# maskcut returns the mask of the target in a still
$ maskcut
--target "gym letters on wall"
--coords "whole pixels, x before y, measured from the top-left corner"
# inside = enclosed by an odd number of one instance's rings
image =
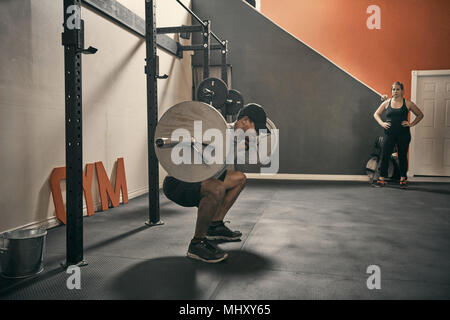
[[[108,177],[102,162],[87,164],[83,177],[83,188],[87,209],[88,216],[94,215],[94,203],[92,195],[92,182],[94,170],[94,164],[96,169],[101,202],[101,210],[105,211],[109,209],[108,198],[109,198],[113,207],[119,206],[120,200],[120,192],[122,192],[122,204],[128,204],[128,195],[125,172],[124,162],[124,158],[118,158],[115,179],[115,185],[114,190]],[[56,216],[62,223],[66,224],[66,213],[60,185],[61,180],[66,179],[66,167],[58,167],[53,170],[50,177],[50,185],[54,204],[56,211]]]

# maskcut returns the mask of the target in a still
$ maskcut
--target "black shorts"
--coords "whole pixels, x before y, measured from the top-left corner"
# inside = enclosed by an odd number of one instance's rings
[[[191,183],[181,181],[171,176],[167,176],[164,180],[163,185],[163,191],[167,198],[172,201],[182,206],[187,207],[198,207],[201,197],[201,182]],[[227,171],[225,170],[223,174],[217,179],[224,181],[226,176]]]

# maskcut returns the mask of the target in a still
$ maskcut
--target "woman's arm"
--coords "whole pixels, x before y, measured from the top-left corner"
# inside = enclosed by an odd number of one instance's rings
[[[409,110],[416,116],[413,122],[410,123],[407,121],[402,122],[402,125],[412,127],[416,125],[422,120],[424,116],[421,110],[411,101],[406,101],[406,104]]]
[[[384,101],[378,108],[375,112],[373,116],[380,126],[386,129],[390,128],[390,123],[382,121],[381,116],[385,110],[388,103],[388,101]]]

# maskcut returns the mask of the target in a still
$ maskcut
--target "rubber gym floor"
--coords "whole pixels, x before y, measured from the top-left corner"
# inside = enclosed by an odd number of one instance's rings
[[[133,199],[127,204],[84,218],[84,256],[89,265],[81,268],[81,289],[67,290],[66,282],[69,276],[59,265],[65,258],[65,226],[56,227],[48,231],[44,261],[45,271],[32,278],[21,280],[0,279],[0,299],[450,299],[450,184],[438,183],[412,183],[408,191],[393,187],[376,189],[363,182],[249,181],[246,187],[227,217],[230,227],[242,231],[243,235],[241,242],[217,243],[221,248],[229,252],[229,258],[220,264],[208,264],[188,259],[185,255],[195,226],[196,209],[179,207],[161,195],[161,217],[166,225],[150,228],[146,227],[148,200],[147,195]],[[367,268],[372,265],[380,266],[381,289],[369,290],[367,286]]]

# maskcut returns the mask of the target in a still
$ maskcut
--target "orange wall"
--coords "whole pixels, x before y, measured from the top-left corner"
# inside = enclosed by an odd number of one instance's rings
[[[287,0],[261,0],[261,12],[283,28],[351,74],[380,93],[390,93],[390,86],[395,80],[405,83],[406,97],[410,97],[411,87],[411,70],[422,70],[450,69],[450,0]],[[366,12],[369,5],[378,5],[381,10],[381,30],[369,30],[366,25],[366,21],[369,16]]]

